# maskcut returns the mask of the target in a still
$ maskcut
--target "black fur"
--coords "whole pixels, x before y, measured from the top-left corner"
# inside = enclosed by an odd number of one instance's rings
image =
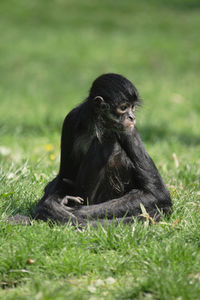
[[[120,120],[127,117],[124,113],[120,117],[115,114],[116,107],[122,102],[126,102],[132,105],[136,105],[140,103],[138,92],[132,83],[121,75],[115,74],[104,74],[94,81],[87,99],[81,104],[70,112],[65,119],[62,130],[61,147],[61,158],[59,174],[46,186],[44,195],[37,205],[33,216],[35,219],[52,220],[61,223],[71,222],[73,224],[80,224],[85,225],[88,220],[93,226],[97,220],[103,223],[105,219],[109,220],[122,218],[123,222],[131,222],[133,217],[141,215],[141,202],[150,216],[159,220],[160,212],[169,213],[172,205],[169,193],[156,167],[146,151],[136,128],[129,130],[124,130]],[[81,197],[84,201],[83,205],[68,198],[68,195]]]

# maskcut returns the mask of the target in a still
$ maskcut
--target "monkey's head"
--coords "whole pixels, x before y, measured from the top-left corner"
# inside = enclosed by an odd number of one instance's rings
[[[104,74],[99,77],[94,81],[90,90],[89,97],[89,101],[92,102],[97,119],[98,122],[103,130],[114,131],[132,131],[134,127],[135,123],[135,110],[136,106],[140,103],[138,92],[134,85],[127,79],[121,75],[115,74],[109,73],[111,74]]]

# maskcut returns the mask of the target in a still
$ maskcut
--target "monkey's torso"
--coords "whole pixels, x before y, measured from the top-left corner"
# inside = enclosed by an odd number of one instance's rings
[[[76,142],[75,140],[76,148],[79,143],[79,153],[74,154],[80,158],[80,164],[75,183],[77,194],[84,199],[85,203],[92,204],[101,203],[114,198],[118,198],[122,196],[133,188],[133,176],[132,172],[133,168],[133,164],[128,157],[117,141],[108,137],[99,141],[97,137],[92,136],[90,143],[87,148],[84,139],[85,137],[80,136]]]

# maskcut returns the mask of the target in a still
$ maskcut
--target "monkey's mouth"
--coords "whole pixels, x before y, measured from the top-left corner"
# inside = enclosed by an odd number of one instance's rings
[[[132,130],[134,127],[136,123],[136,120],[131,121],[127,120],[125,120],[123,126],[124,124],[124,128],[127,130]]]

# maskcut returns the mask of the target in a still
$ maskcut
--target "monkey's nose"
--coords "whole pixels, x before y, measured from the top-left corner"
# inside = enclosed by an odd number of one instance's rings
[[[131,122],[133,122],[135,119],[135,117],[131,115],[128,116],[130,117],[128,117]]]

